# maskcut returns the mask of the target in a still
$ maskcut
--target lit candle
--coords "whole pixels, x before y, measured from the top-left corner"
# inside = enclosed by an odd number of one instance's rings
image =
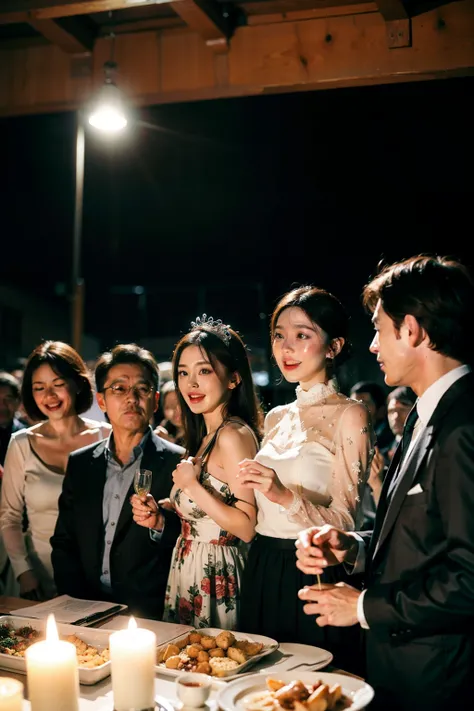
[[[0,711],[22,711],[23,701],[23,684],[15,679],[5,677],[0,679]]]
[[[156,654],[156,636],[152,631],[138,628],[133,617],[129,621],[128,629],[115,632],[110,635],[109,642],[111,664],[112,686],[115,711],[145,710],[155,707],[154,693]]]
[[[27,648],[25,653],[29,696],[32,711],[79,711],[79,685],[77,655],[75,646],[68,642],[59,640],[56,624],[53,614],[48,616],[46,634],[46,640],[38,642]]]

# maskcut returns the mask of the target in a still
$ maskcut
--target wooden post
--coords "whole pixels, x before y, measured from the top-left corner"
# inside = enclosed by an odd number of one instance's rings
[[[84,279],[79,279],[76,284],[72,298],[72,345],[79,354],[82,346],[83,325],[84,303]]]
[[[80,275],[81,269],[82,216],[83,209],[84,170],[85,148],[85,141],[84,128],[81,116],[79,112],[77,116],[75,178],[75,201],[72,268],[71,293],[72,308],[71,312],[72,332],[72,345],[79,353],[81,348],[83,325],[84,297],[84,282]]]

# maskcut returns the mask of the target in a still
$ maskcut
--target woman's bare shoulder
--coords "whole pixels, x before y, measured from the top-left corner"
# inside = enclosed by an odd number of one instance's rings
[[[257,451],[257,446],[255,436],[250,428],[245,423],[238,421],[230,421],[223,426],[219,433],[216,444],[216,448],[219,452],[242,454],[243,450],[246,451],[245,456],[250,456],[250,452]]]

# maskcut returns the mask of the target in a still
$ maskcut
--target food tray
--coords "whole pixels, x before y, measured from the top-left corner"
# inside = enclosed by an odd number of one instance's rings
[[[217,676],[212,678],[221,679],[227,681],[237,678],[241,673],[246,671],[264,657],[270,654],[278,649],[279,645],[277,641],[265,636],[254,634],[248,634],[237,632],[232,632],[237,641],[243,640],[260,643],[264,645],[263,650],[258,654],[251,657],[237,667],[233,669],[225,671],[222,676]],[[155,670],[164,675],[176,677],[183,673],[183,670],[173,669],[167,668],[164,663],[158,663]],[[193,631],[205,636],[217,637],[224,630],[216,628],[200,628]],[[167,644],[173,644],[186,638],[190,634],[187,632],[157,647],[157,653],[166,648]]]
[[[99,651],[109,646],[109,632],[104,630],[57,623],[58,633],[61,639],[69,635],[74,635],[82,640],[87,644],[96,647]],[[101,665],[93,668],[87,668],[79,666],[79,680],[81,684],[92,685],[97,683],[110,675],[110,660]],[[42,620],[3,614],[0,618],[0,625],[7,625],[16,629],[27,626],[35,630],[45,633],[46,627],[46,620]],[[6,670],[26,675],[26,661],[24,657],[12,656],[0,652],[0,669]]]

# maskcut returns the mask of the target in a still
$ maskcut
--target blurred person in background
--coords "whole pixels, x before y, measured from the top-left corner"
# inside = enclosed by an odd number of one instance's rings
[[[387,419],[386,400],[386,392],[382,386],[375,382],[369,381],[361,381],[352,386],[350,393],[350,397],[364,403],[369,411],[375,432],[376,438],[376,444],[378,448],[384,455],[393,442],[393,436]]]
[[[6,372],[0,372],[0,475],[2,472],[7,450],[12,434],[20,430],[26,427],[16,416],[16,414],[21,402],[20,389],[20,382],[12,375]]]
[[[393,439],[389,448],[383,454],[379,448],[375,446],[375,454],[373,459],[367,488],[363,499],[364,519],[362,530],[371,530],[374,522],[376,509],[380,496],[384,479],[389,466],[402,435],[405,422],[416,400],[416,396],[412,389],[404,386],[400,386],[391,391],[387,397],[387,416]]]
[[[12,434],[24,428],[24,423],[17,419],[16,414],[21,402],[20,391],[20,383],[14,376],[6,372],[0,372],[0,492],[3,472],[3,466],[7,450]],[[0,533],[0,594],[9,595],[15,595],[19,592],[3,541],[3,538]]]
[[[164,418],[155,430],[155,434],[179,445],[184,447],[184,428],[181,408],[176,387],[172,380],[167,382],[162,386],[160,394],[161,396],[161,405],[164,416]]]

